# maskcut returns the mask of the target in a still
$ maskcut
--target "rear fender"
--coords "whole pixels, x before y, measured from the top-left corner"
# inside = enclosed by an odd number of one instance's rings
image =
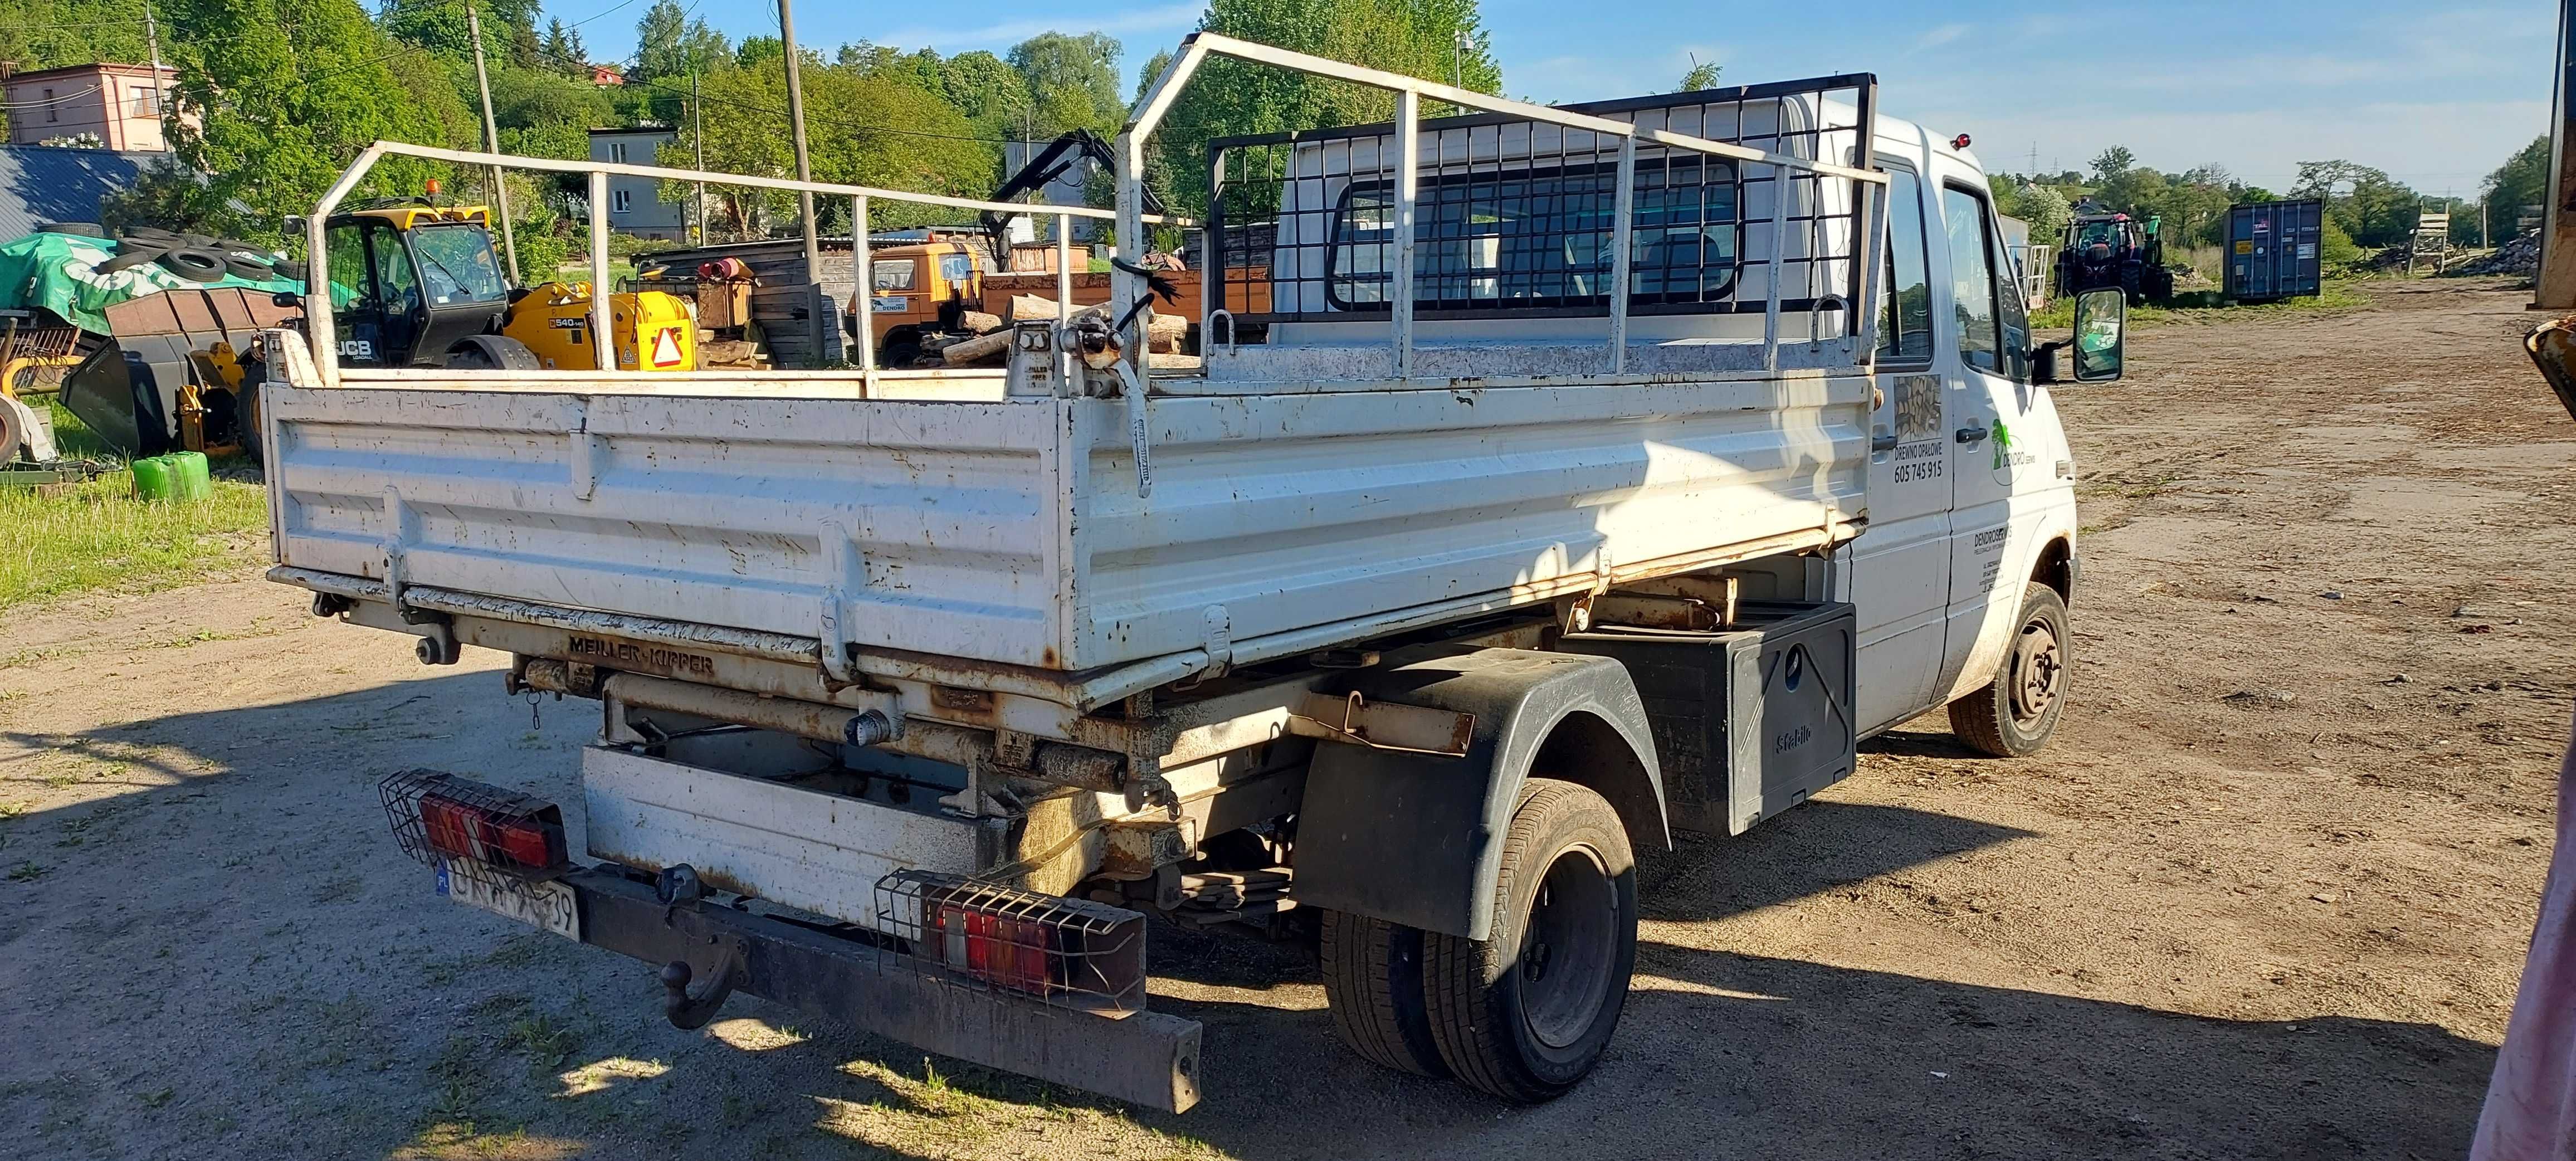
[[[1591,786],[1619,811],[1635,851],[1669,849],[1661,778],[1641,701],[1627,670],[1610,658],[1510,649],[1478,649],[1439,645],[1398,651],[1379,667],[1357,673],[1334,692],[1359,692],[1364,699],[1465,712],[1475,717],[1468,753],[1459,758],[1320,743],[1310,766],[1297,826],[1295,891],[1300,902],[1475,940],[1489,937],[1501,849],[1523,782],[1533,773]]]

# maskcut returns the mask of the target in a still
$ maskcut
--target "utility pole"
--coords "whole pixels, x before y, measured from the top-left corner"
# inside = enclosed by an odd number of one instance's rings
[[[785,73],[797,177],[800,182],[812,181],[799,73],[799,53],[792,25],[791,0],[778,0],[779,23],[784,51]],[[811,190],[799,189],[799,198],[808,280],[819,284],[821,271],[814,199]]]
[[[165,137],[164,148],[168,147],[166,125],[169,112],[165,87],[163,83],[163,62],[158,48],[157,27],[149,1],[146,0],[144,13],[146,19],[147,35],[153,72],[153,97],[155,114],[165,120]]]
[[[500,153],[476,4],[468,0],[469,33],[473,43],[475,67],[482,109],[486,151]],[[525,285],[516,251],[504,175],[501,168],[495,164],[490,170],[493,193],[493,212],[499,220],[504,255],[513,284]],[[600,271],[594,274],[604,286],[606,271]]]
[[[692,45],[691,108],[695,127],[693,137],[695,152],[694,168],[705,172],[703,108],[700,93],[700,73],[697,47]],[[708,244],[708,215],[705,184],[702,180],[696,183],[696,205],[698,226],[696,243],[701,246]]]

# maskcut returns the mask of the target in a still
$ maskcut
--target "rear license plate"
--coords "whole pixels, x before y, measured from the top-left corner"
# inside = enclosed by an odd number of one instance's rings
[[[479,862],[453,858],[442,860],[437,869],[437,892],[452,899],[577,941],[581,939],[577,896],[571,887],[561,882],[520,880],[500,873]]]

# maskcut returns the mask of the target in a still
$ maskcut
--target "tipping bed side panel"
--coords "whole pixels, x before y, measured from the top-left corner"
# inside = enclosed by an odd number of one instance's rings
[[[1037,666],[1058,667],[1057,405],[841,399],[590,395],[400,387],[324,389],[272,384],[262,390],[277,435],[270,468],[279,481],[278,553],[286,565],[559,605],[830,639],[826,603],[841,593],[838,638],[854,644]]]

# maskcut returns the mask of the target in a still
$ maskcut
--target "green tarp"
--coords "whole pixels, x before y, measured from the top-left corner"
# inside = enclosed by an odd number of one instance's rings
[[[114,304],[175,288],[204,287],[247,287],[265,291],[304,291],[303,282],[282,279],[254,282],[229,275],[206,283],[183,278],[156,262],[144,262],[113,273],[97,273],[95,267],[118,252],[119,244],[109,239],[41,232],[0,246],[0,309],[45,308],[81,329],[103,335],[110,333],[103,311]]]

